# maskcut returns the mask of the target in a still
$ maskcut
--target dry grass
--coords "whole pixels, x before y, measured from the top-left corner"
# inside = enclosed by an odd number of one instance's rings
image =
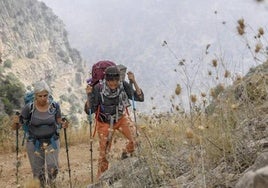
[[[139,116],[139,135],[138,140],[140,144],[137,155],[144,158],[150,167],[152,180],[162,182],[172,182],[179,175],[180,171],[189,173],[191,177],[202,176],[202,183],[201,187],[213,187],[213,185],[229,185],[223,174],[221,179],[213,179],[213,175],[210,170],[215,168],[219,165],[223,165],[222,171],[230,173],[241,173],[251,165],[259,148],[248,145],[247,142],[254,137],[254,139],[263,136],[255,134],[251,129],[246,133],[247,125],[254,118],[260,118],[267,114],[267,90],[268,76],[261,71],[268,68],[268,60],[262,65],[251,71],[243,78],[240,76],[235,78],[232,86],[219,82],[220,65],[224,67],[222,74],[223,79],[230,79],[235,73],[225,69],[224,62],[221,58],[217,59],[213,58],[209,63],[212,64],[213,69],[216,73],[214,78],[212,71],[208,71],[211,78],[218,82],[217,86],[207,91],[211,94],[203,92],[199,94],[192,93],[191,81],[186,69],[182,68],[182,71],[186,77],[186,92],[183,91],[183,87],[178,83],[175,89],[175,95],[171,97],[172,107],[176,110],[172,113],[162,114],[158,114],[147,116]],[[15,152],[15,133],[9,129],[10,121],[8,117],[4,117],[1,123],[0,138],[0,152]],[[84,122],[79,129],[72,128],[72,124],[67,130],[68,140],[68,145],[73,146],[90,142],[90,131],[88,123]],[[259,40],[264,38],[265,33],[261,27],[257,33],[257,42],[255,48],[249,48],[255,62],[258,63],[260,58],[267,57],[263,52]],[[181,107],[175,99],[177,96],[179,101],[182,92],[187,93],[189,101],[189,112]],[[238,20],[237,33],[242,37],[246,38],[246,24],[244,19]],[[181,169],[174,169],[182,167],[168,164],[173,162],[166,159],[172,156],[180,163],[187,164]],[[65,145],[65,137],[61,135],[61,146]],[[183,67],[186,61],[184,58],[178,67]],[[167,46],[172,51],[165,40],[163,46]],[[76,182],[79,187],[84,182]],[[34,185],[30,185],[27,187],[34,187]],[[175,170],[177,174],[173,174]],[[22,135],[20,132],[20,139]],[[201,100],[197,97],[200,96]]]
[[[72,128],[72,124],[70,124],[70,127],[66,129],[67,137],[67,141],[68,145],[72,146],[75,145],[82,143],[89,143],[90,141],[90,126],[88,122],[84,122],[82,126],[78,129],[79,128]],[[60,136],[61,145],[65,145],[65,138],[62,129],[61,138]],[[92,124],[92,133],[94,130],[94,121]]]
[[[16,150],[16,131],[12,130],[11,127],[11,120],[8,116],[4,116],[2,120],[1,125],[2,125],[0,129],[0,153],[15,152]],[[72,128],[72,124],[67,130],[66,128],[67,138],[67,142],[69,146],[78,145],[76,144],[85,143],[89,143],[90,139],[89,134],[90,132],[89,125],[86,121],[81,127],[82,128],[76,129]],[[21,128],[19,131],[18,141],[19,147],[20,150],[24,150],[24,147],[21,147],[24,134],[23,130]],[[60,141],[62,146],[65,146],[65,139],[63,130],[61,130],[61,134]],[[92,127],[92,131],[94,131],[93,129]]]
[[[11,128],[11,121],[9,117],[7,116],[5,116],[1,118],[0,125],[0,154],[3,153],[10,152],[14,152],[16,148],[16,138],[15,140],[16,135],[15,131],[12,131]]]
[[[244,141],[242,132],[237,132],[242,117],[250,115],[250,112],[244,111],[244,108],[237,106],[234,107],[235,99],[230,98],[226,99],[216,100],[219,104],[210,115],[196,111],[190,115],[164,114],[147,117],[143,116],[139,116],[140,122],[138,123],[140,135],[138,139],[142,146],[139,150],[138,155],[146,159],[148,165],[152,167],[151,172],[153,179],[166,182],[175,177],[174,170],[167,164],[166,157],[177,156],[178,161],[183,161],[190,166],[192,177],[203,173],[204,185],[207,184],[206,179],[206,175],[210,169],[214,168],[223,161],[226,161],[226,164],[232,164],[232,168],[238,171],[242,171],[252,163],[252,159],[245,157],[246,153],[239,147]],[[67,129],[68,141],[69,146],[75,146],[84,143],[89,143],[89,126],[86,122],[80,129],[72,129],[71,127]],[[15,132],[8,128],[3,130],[2,136],[8,141],[1,145],[1,151],[7,151],[7,147],[10,152],[15,152]],[[29,181],[26,187],[35,187],[35,183]],[[62,131],[61,142],[63,147],[66,145]],[[10,123],[7,117],[4,120],[6,127]],[[83,182],[76,182],[76,186],[83,186]],[[67,180],[63,180],[62,185],[66,183]],[[122,137],[116,134],[115,137]]]

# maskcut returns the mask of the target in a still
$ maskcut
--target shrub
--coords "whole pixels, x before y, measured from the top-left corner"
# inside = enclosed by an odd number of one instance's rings
[[[12,63],[14,63],[9,59],[8,59],[4,61],[4,67],[9,68],[11,68],[12,67]]]
[[[31,51],[27,53],[26,56],[27,58],[32,59],[36,56],[35,55],[33,51]]]
[[[0,80],[0,93],[1,99],[4,105],[5,113],[10,114],[8,115],[12,114],[14,108],[20,108],[21,102],[24,95],[24,87],[20,81],[13,75],[15,74],[9,73],[4,80]]]

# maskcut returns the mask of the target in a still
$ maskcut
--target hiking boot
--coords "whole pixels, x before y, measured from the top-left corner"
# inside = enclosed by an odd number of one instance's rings
[[[132,157],[132,154],[126,152],[122,152],[121,156],[121,160],[123,160],[127,158]]]
[[[122,152],[121,156],[121,160],[123,160],[127,158],[128,158],[128,156],[127,152]]]

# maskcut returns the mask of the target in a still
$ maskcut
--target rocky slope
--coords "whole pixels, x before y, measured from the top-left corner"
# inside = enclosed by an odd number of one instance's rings
[[[8,62],[11,63],[11,66],[5,67],[1,74],[6,75],[11,72],[24,84],[27,89],[36,80],[44,79],[49,83],[53,90],[53,94],[58,101],[62,104],[63,113],[68,115],[72,114],[72,118],[77,122],[81,117],[82,107],[81,100],[83,96],[83,84],[85,77],[85,63],[82,59],[78,51],[69,45],[67,32],[64,27],[64,23],[43,3],[36,0],[0,0],[0,43],[1,57],[2,61],[1,66]]]
[[[199,126],[205,123],[198,122],[193,128],[195,136],[186,131],[189,139],[179,142],[172,143],[169,138],[175,130],[172,126],[167,115],[159,118],[159,126],[165,127],[162,132],[157,134],[159,140],[155,143],[152,143],[153,147],[145,147],[148,141],[143,138],[139,153],[134,157],[113,163],[109,169],[101,177],[99,182],[88,186],[88,188],[99,188],[107,186],[118,188],[123,187],[166,187],[164,188],[178,187],[197,188],[202,187],[241,188],[264,188],[268,187],[268,116],[267,114],[268,104],[267,100],[268,60],[262,64],[250,70],[246,76],[237,80],[234,84],[226,88],[219,92],[212,102],[213,110],[207,113],[206,118],[210,119],[213,123],[205,125],[205,127]],[[161,137],[172,129],[162,142],[163,145],[159,144]],[[219,160],[212,160],[211,155],[215,155],[219,154]],[[182,122],[178,121],[178,125],[179,129],[183,129]],[[147,152],[151,151],[151,155],[145,156],[143,150]],[[184,136],[176,133],[176,137],[182,137]],[[140,138],[145,136],[142,131]],[[167,146],[163,143],[171,142]],[[145,126],[149,127],[152,125],[148,124]],[[208,134],[211,130],[213,134]],[[216,132],[219,127],[219,133]],[[170,122],[165,124],[162,122]],[[195,142],[193,138],[197,138]]]

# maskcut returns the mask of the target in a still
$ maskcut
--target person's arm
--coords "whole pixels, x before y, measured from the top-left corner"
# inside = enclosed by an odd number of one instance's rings
[[[68,128],[69,124],[69,122],[64,118],[62,118],[60,105],[57,103],[55,103],[56,105],[57,110],[56,114],[56,118],[57,122],[61,127],[59,128]]]
[[[91,114],[96,112],[97,109],[99,104],[99,95],[100,85],[96,85],[93,87],[92,87],[88,85],[86,89],[87,96],[87,100],[84,107],[84,111],[88,114],[89,114],[89,109],[91,109]]]
[[[89,114],[89,109],[91,105],[90,106],[90,101],[92,90],[93,92],[93,87],[91,85],[87,84],[85,91],[86,91],[87,99],[84,106],[84,112],[85,110],[86,114]]]
[[[90,98],[90,103],[89,101],[91,108],[91,113],[95,113],[97,111],[98,107],[100,104],[101,99],[99,98],[101,97],[100,92],[101,85],[98,84],[94,86],[91,94],[90,95],[89,100]]]
[[[11,127],[13,131],[14,130],[19,129],[22,125],[22,123],[20,121],[20,115],[18,114],[16,114],[12,116],[12,123]]]
[[[144,100],[144,94],[142,90],[138,85],[135,78],[134,74],[132,72],[128,72],[128,74],[127,72],[128,78],[130,82],[130,84],[124,81],[123,83],[126,91],[129,98],[130,99],[132,99],[132,95],[134,95],[134,100],[136,101],[143,102]],[[134,88],[130,85],[133,84]]]
[[[132,83],[133,84],[136,92],[138,96],[141,95],[142,95],[142,91],[138,85],[136,81],[134,73],[133,73],[129,71],[127,74],[128,76],[128,78],[131,84]]]
[[[21,113],[16,113],[16,114],[12,116],[12,123],[11,128],[14,130],[18,129],[22,126],[24,122],[29,121],[31,114],[31,106],[34,105],[30,103],[26,105],[22,108]]]

